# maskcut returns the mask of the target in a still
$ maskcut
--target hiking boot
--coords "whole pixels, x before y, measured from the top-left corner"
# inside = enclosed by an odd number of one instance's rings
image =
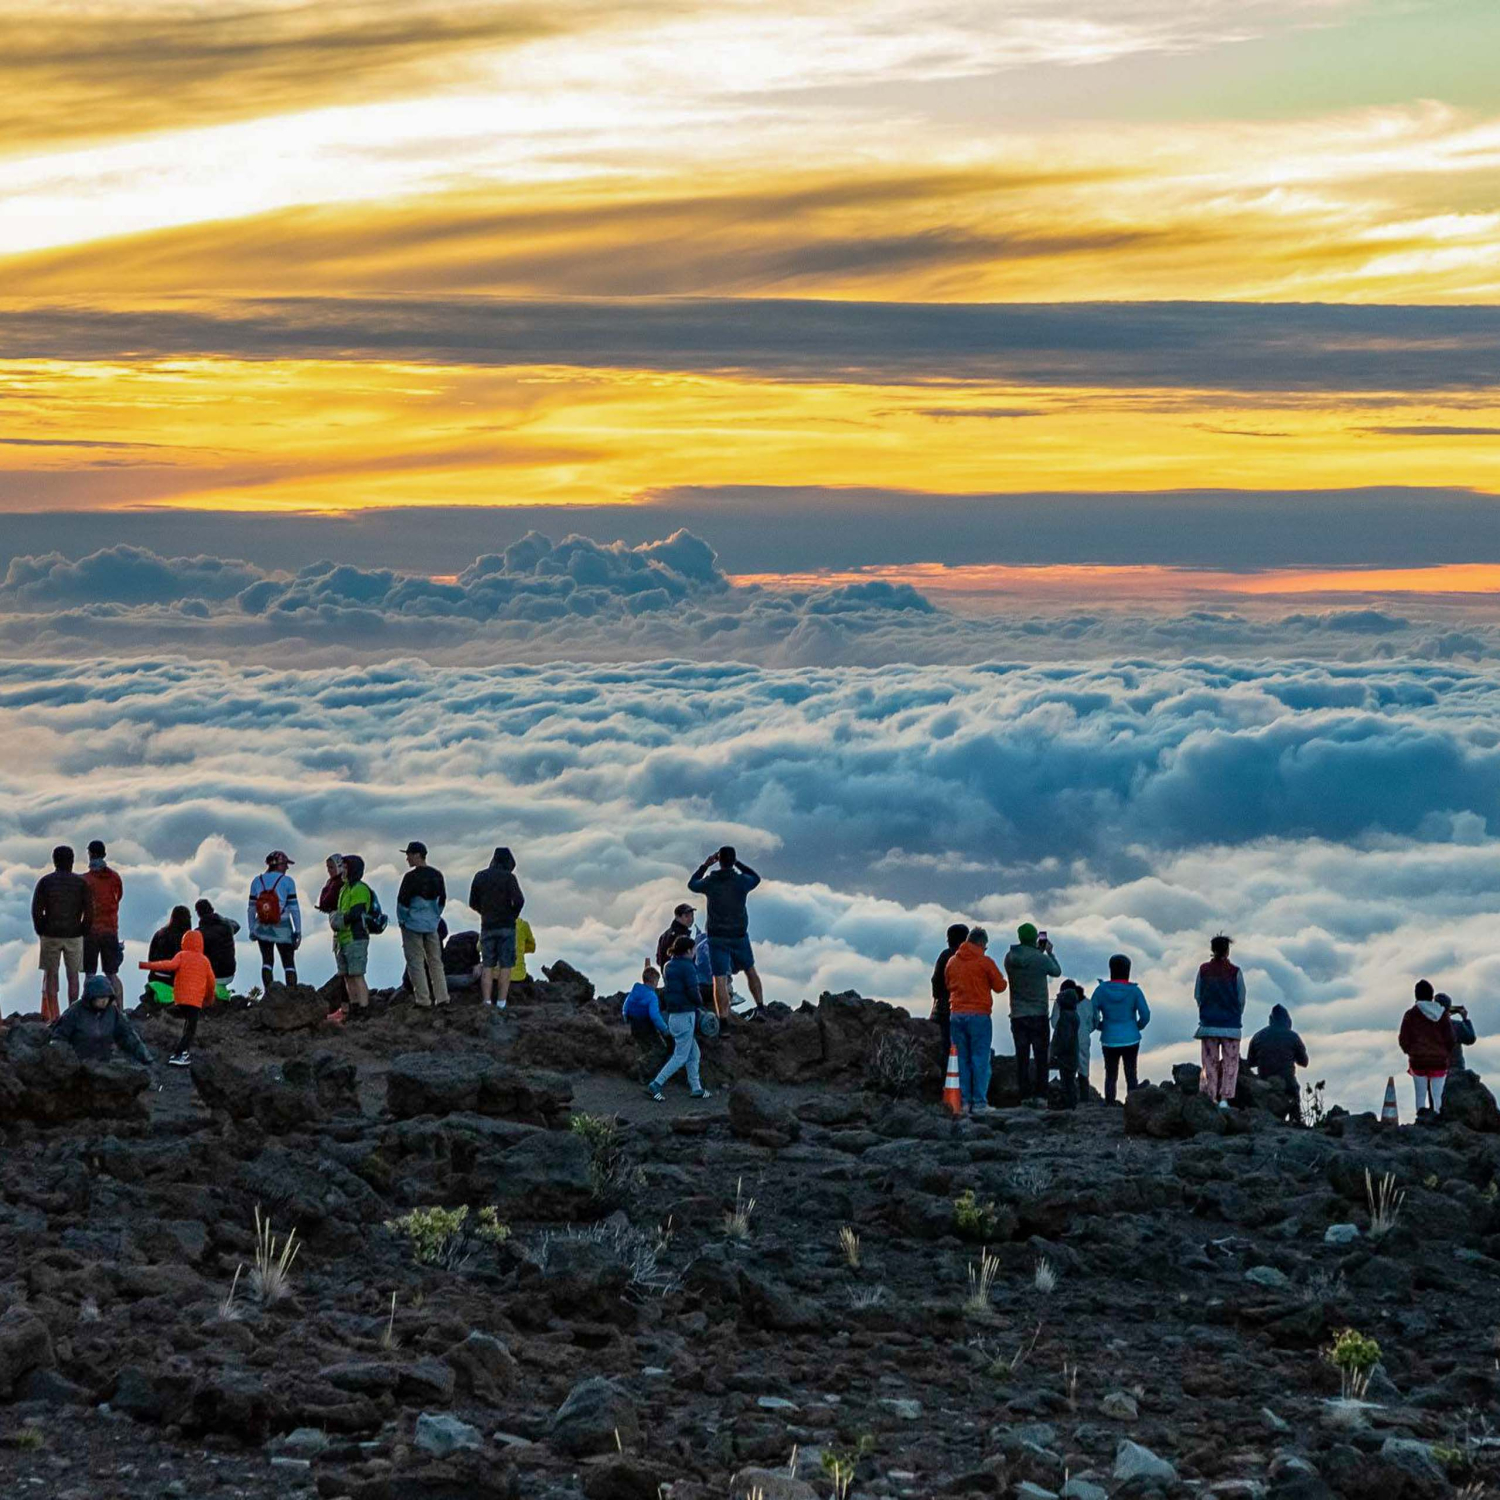
[[[172,1066],[182,1067],[186,1067],[190,1066],[191,1060],[190,1053],[186,1051],[175,1053],[168,1058],[168,1064]]]

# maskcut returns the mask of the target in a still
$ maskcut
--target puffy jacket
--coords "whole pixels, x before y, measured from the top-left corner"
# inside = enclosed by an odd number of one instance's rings
[[[1099,1015],[1097,1003],[1093,996],[1087,995],[1080,989],[1075,989],[1078,1021],[1078,1057],[1077,1068],[1080,1074],[1087,1074],[1090,1066],[1092,1047],[1092,1035],[1098,1026]],[[1064,992],[1059,990],[1059,998],[1054,1002],[1051,1014],[1051,1023],[1055,1027],[1061,1015],[1061,996]]]
[[[173,926],[170,922],[154,932],[148,946],[148,960],[155,962],[174,958],[181,949],[183,936],[190,928]]]
[[[32,902],[32,921],[37,936],[59,939],[79,937],[89,931],[92,914],[92,900],[88,885],[82,876],[72,871],[54,870],[37,881]]]
[[[712,965],[712,952],[710,943],[706,934],[700,934],[697,938],[692,959],[701,985],[713,985]]]
[[[1308,1055],[1302,1040],[1292,1027],[1290,1015],[1284,1006],[1277,1004],[1271,1009],[1269,1025],[1256,1032],[1250,1042],[1245,1063],[1262,1078],[1283,1078],[1295,1080],[1296,1066],[1309,1066]]]
[[[941,951],[935,962],[930,981],[933,1000],[933,1004],[929,1019],[945,1023],[949,1016],[949,993],[946,975],[947,965],[957,951],[955,947],[948,946]]]
[[[1454,1034],[1452,1024],[1442,1006],[1432,1000],[1414,1004],[1403,1018],[1398,1038],[1400,1048],[1408,1057],[1411,1071],[1423,1073],[1443,1073],[1448,1070],[1454,1043]]]
[[[1047,982],[1049,978],[1060,978],[1062,971],[1056,957],[1037,945],[1016,943],[1009,948],[1004,959],[1004,967],[1010,986],[1010,1013],[1012,1017],[1045,1017],[1048,1013],[1049,998]]]
[[[1143,993],[1134,982],[1109,980],[1100,983],[1093,992],[1092,1001],[1098,1016],[1097,1026],[1101,1033],[1101,1045],[1107,1047],[1126,1047],[1140,1043],[1142,1030],[1150,1023],[1150,1011]]]
[[[1236,1038],[1241,1035],[1245,996],[1245,986],[1242,971],[1228,959],[1213,959],[1201,965],[1195,983],[1194,995],[1199,1011],[1198,1036]]]
[[[162,961],[142,961],[140,969],[173,974],[173,1001],[175,1005],[196,1008],[212,1003],[215,995],[216,978],[211,965],[204,955],[203,937],[199,931],[191,930],[183,935],[181,950],[174,958]]]
[[[1058,1003],[1058,1015],[1053,1028],[1049,1056],[1049,1065],[1062,1071],[1069,1072],[1077,1071],[1079,1056],[1079,1035],[1080,1027],[1076,991],[1069,990],[1060,995]]]
[[[748,935],[747,895],[761,883],[760,876],[742,864],[729,869],[703,866],[688,880],[688,890],[705,898],[705,932],[710,938],[731,939]]]
[[[536,943],[530,924],[523,918],[518,918],[516,924],[516,960],[510,975],[513,982],[528,978],[526,963],[527,955],[536,952]]]
[[[700,992],[697,970],[692,960],[686,957],[670,959],[663,974],[663,990],[660,1003],[661,1011],[666,1014],[686,1013],[696,1011],[700,1005]]]
[[[290,943],[301,939],[301,913],[295,883],[289,873],[266,870],[255,877],[250,886],[247,921],[249,937],[253,940]],[[256,898],[266,890],[276,890],[281,910],[280,920],[275,924],[260,924],[256,918]]]
[[[217,980],[227,982],[235,977],[237,966],[235,939],[240,929],[240,923],[213,911],[200,919],[199,930],[202,937],[204,955],[212,967]]]
[[[426,865],[409,869],[402,879],[397,895],[397,920],[400,927],[418,933],[436,933],[447,898],[446,887],[441,871]]]
[[[475,875],[471,884],[468,903],[481,917],[481,931],[491,931],[515,926],[525,904],[525,897],[514,873],[516,865],[510,849],[497,846],[489,866]]]
[[[52,1037],[68,1042],[81,1060],[104,1062],[112,1059],[116,1046],[135,1061],[144,1065],[151,1063],[151,1055],[128,1019],[112,1003],[100,1011],[88,1000],[81,1000],[71,1006],[50,1029]]]
[[[949,993],[950,1014],[991,1014],[993,1009],[992,994],[1004,993],[1008,983],[987,953],[969,941],[964,941],[946,966],[945,977]]]
[[[118,933],[119,909],[123,894],[123,883],[118,873],[102,861],[90,861],[90,867],[82,877],[87,885],[92,905],[92,914],[88,932],[94,935],[113,935]]]
[[[666,1034],[668,1030],[662,1016],[659,997],[656,990],[643,982],[638,982],[626,996],[622,1009],[622,1016],[627,1020],[637,1019],[648,1020],[659,1031]]]
[[[679,937],[697,938],[693,926],[684,926],[675,919],[659,937],[656,945],[655,964],[660,971],[670,957],[673,945]]]

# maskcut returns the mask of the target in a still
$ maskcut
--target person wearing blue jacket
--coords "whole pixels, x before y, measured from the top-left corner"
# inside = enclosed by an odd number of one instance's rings
[[[699,999],[699,983],[697,970],[693,960],[693,940],[685,935],[674,942],[671,956],[665,967],[660,1008],[673,1044],[672,1055],[646,1086],[647,1097],[657,1102],[664,1102],[662,1087],[669,1078],[686,1066],[690,1097],[701,1099],[709,1097],[709,1091],[702,1086],[700,1071],[701,1054],[697,1038]]]
[[[642,979],[634,985],[626,996],[622,1006],[622,1017],[628,1022],[637,1041],[652,1041],[658,1036],[671,1040],[671,1033],[662,1015],[657,987],[661,976],[654,967],[647,965],[643,970]]]
[[[1098,984],[1090,1001],[1098,1016],[1097,1027],[1101,1033],[1101,1045],[1105,1062],[1105,1103],[1116,1103],[1118,1078],[1122,1064],[1125,1070],[1127,1094],[1138,1087],[1138,1058],[1143,1029],[1150,1023],[1150,1011],[1141,988],[1130,981],[1131,961],[1127,955],[1117,954],[1109,959],[1110,979]]]
[[[1211,960],[1200,967],[1195,984],[1194,996],[1199,1012],[1199,1024],[1194,1036],[1201,1042],[1200,1091],[1222,1110],[1228,1110],[1237,1090],[1243,1013],[1247,999],[1243,972],[1228,959],[1232,939],[1221,933],[1210,940]]]

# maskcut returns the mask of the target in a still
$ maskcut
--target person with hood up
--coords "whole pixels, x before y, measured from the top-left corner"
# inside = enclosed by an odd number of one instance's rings
[[[1453,1026],[1444,1005],[1434,995],[1433,986],[1425,979],[1417,982],[1414,993],[1415,1003],[1403,1016],[1397,1043],[1409,1060],[1408,1072],[1413,1081],[1418,1115],[1440,1112],[1455,1039]]]
[[[1097,1015],[1105,1064],[1105,1103],[1116,1103],[1119,1073],[1123,1064],[1128,1094],[1138,1087],[1138,1058],[1143,1029],[1150,1023],[1150,1011],[1142,990],[1131,981],[1131,961],[1127,955],[1117,954],[1109,959],[1110,979],[1097,984],[1092,1000]]]
[[[343,877],[344,855],[334,853],[328,856],[325,861],[325,868],[327,877],[316,902],[316,909],[327,916],[337,910],[338,897],[343,885]]]
[[[946,945],[936,959],[931,977],[931,988],[933,1003],[929,1018],[938,1024],[940,1031],[940,1065],[945,1074],[952,1045],[950,1026],[950,998],[946,976],[947,964],[970,934],[968,924],[954,923],[947,928]]]
[[[661,1011],[658,989],[661,974],[648,963],[643,969],[642,977],[625,997],[621,1012],[628,1025],[641,1057],[643,1069],[649,1056],[660,1057],[660,1044],[664,1039],[669,1046],[675,1046],[675,1041]],[[653,1062],[649,1073],[654,1074],[656,1066]]]
[[[52,851],[53,869],[35,884],[31,909],[33,928],[39,940],[39,968],[42,973],[41,1014],[48,1023],[59,1019],[59,967],[66,967],[69,1004],[77,1003],[86,936],[93,919],[92,897],[86,880],[74,872],[74,850],[61,844]]]
[[[1296,1068],[1309,1066],[1308,1054],[1300,1036],[1292,1027],[1291,1017],[1284,1005],[1278,1003],[1271,1008],[1269,1024],[1252,1035],[1245,1061],[1258,1077],[1265,1080],[1280,1079],[1288,1086],[1291,1100],[1289,1119],[1294,1123],[1301,1123],[1301,1100]]]
[[[1228,959],[1232,939],[1222,933],[1211,939],[1211,959],[1200,966],[1195,983],[1194,997],[1199,1010],[1199,1025],[1194,1035],[1200,1040],[1200,1091],[1222,1110],[1228,1110],[1237,1090],[1243,1015],[1246,999],[1244,973]]]
[[[377,908],[374,892],[364,881],[364,862],[361,856],[350,854],[343,858],[343,879],[337,909],[329,916],[334,930],[334,946],[337,974],[343,978],[348,1012],[364,1012],[370,1003],[366,976],[370,935],[368,920]]]
[[[446,886],[441,871],[427,863],[427,845],[413,839],[403,851],[409,867],[398,888],[397,913],[407,973],[415,1004],[420,1007],[446,1006],[449,1002],[439,929],[447,897]]]
[[[287,987],[298,984],[295,953],[302,939],[301,914],[295,884],[288,871],[294,863],[284,851],[276,850],[266,856],[266,869],[251,882],[248,904],[248,929],[250,938],[258,944],[261,958],[262,992],[268,990],[274,977],[274,955],[279,955]]]
[[[1050,1062],[1058,1071],[1064,1109],[1077,1109],[1079,1099],[1077,1066],[1079,1051],[1078,1037],[1080,1026],[1078,1011],[1079,994],[1075,985],[1065,983],[1059,990],[1057,1000],[1058,1018],[1053,1029],[1050,1046]]]
[[[183,936],[192,929],[192,914],[185,905],[172,908],[168,922],[154,932],[148,945],[148,960],[154,963],[173,959],[181,950]],[[166,1005],[172,1003],[171,985],[167,980],[148,980],[143,999]]]
[[[1093,997],[1086,995],[1082,986],[1072,979],[1065,979],[1060,987],[1050,1018],[1054,1032],[1061,1015],[1060,999],[1064,990],[1073,990],[1078,1021],[1078,1054],[1076,1069],[1080,1100],[1088,1099],[1092,1036],[1098,1025],[1098,1012]]]
[[[151,1056],[134,1027],[118,1007],[115,990],[108,976],[95,974],[84,983],[81,1000],[66,1011],[50,1028],[51,1038],[71,1044],[78,1057],[85,1061],[107,1062],[112,1058],[116,1047],[142,1066],[151,1064]]]
[[[118,974],[123,961],[123,949],[119,936],[119,910],[123,894],[123,883],[119,874],[107,864],[105,843],[96,839],[88,844],[89,866],[83,877],[89,889],[92,907],[90,926],[84,937],[83,960],[84,973],[91,976],[101,970],[111,981],[117,1005],[123,1007],[124,989]]]
[[[699,994],[697,972],[693,962],[693,939],[684,935],[675,941],[663,978],[663,989],[660,1005],[673,1046],[672,1054],[646,1086],[646,1096],[656,1102],[664,1102],[663,1086],[679,1069],[686,1068],[690,1097],[697,1099],[710,1098],[710,1092],[702,1086],[700,1072],[701,1053],[697,1037]]]
[[[191,1064],[190,1050],[196,1035],[202,1008],[212,1003],[215,997],[216,979],[211,965],[205,956],[202,933],[190,929],[182,935],[180,951],[172,958],[160,961],[146,960],[140,963],[140,969],[173,975],[173,1010],[183,1019],[183,1029],[177,1050],[168,1058],[169,1065],[185,1067]]]
[[[481,959],[480,983],[482,1004],[495,1004],[500,1011],[507,1007],[512,971],[517,958],[516,925],[525,905],[525,897],[515,874],[516,861],[509,847],[497,846],[488,867],[476,873],[471,883],[468,905],[479,914]],[[498,985],[498,999],[492,997]]]
[[[1061,969],[1050,942],[1040,935],[1035,925],[1027,921],[1018,927],[1018,941],[1005,953],[1004,966],[1010,989],[1010,1022],[1017,1063],[1017,1082],[1022,1099],[1047,1099],[1049,1036],[1049,1007],[1048,978],[1061,977]]]
[[[1008,983],[987,953],[988,935],[983,927],[973,927],[946,966],[945,979],[949,993],[950,1031],[957,1058],[962,1107],[974,1116],[989,1113],[988,1097],[993,1055],[992,995],[1004,993]]]
[[[236,936],[240,930],[240,924],[235,920],[218,913],[205,897],[196,901],[194,909],[198,917],[198,929],[203,939],[204,953],[214,971],[217,984],[217,997],[222,1000],[230,999],[230,983],[237,973]]]
[[[686,902],[675,907],[672,921],[659,937],[656,946],[655,966],[661,971],[670,957],[673,946],[678,938],[685,936],[692,938],[696,944],[702,933],[695,927],[695,908]]]
[[[1468,1070],[1463,1047],[1475,1044],[1478,1037],[1466,1007],[1456,1005],[1447,994],[1439,993],[1434,997],[1445,1009],[1454,1032],[1455,1044],[1450,1057],[1449,1073]]]
[[[764,1007],[763,989],[748,932],[747,896],[761,883],[761,877],[738,859],[733,846],[724,846],[703,861],[687,882],[689,891],[705,897],[705,931],[708,937],[715,992],[715,1008],[721,1022],[730,1016],[732,974],[743,971],[757,1012]]]

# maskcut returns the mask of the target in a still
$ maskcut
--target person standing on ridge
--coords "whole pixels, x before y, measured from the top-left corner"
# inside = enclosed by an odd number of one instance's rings
[[[286,986],[297,985],[296,952],[302,937],[300,907],[294,882],[288,872],[293,862],[285,852],[278,850],[266,855],[266,870],[252,880],[248,904],[248,936],[259,945],[261,960],[262,993],[268,990],[274,977],[274,955],[280,955]]]
[[[949,995],[951,1037],[956,1050],[962,1108],[973,1116],[989,1113],[988,1097],[993,1057],[993,995],[1004,993],[1008,982],[987,953],[988,935],[983,927],[974,927],[949,961],[944,972]]]
[[[1408,1072],[1414,1084],[1418,1116],[1440,1113],[1455,1039],[1453,1026],[1444,1006],[1434,995],[1433,987],[1425,978],[1415,985],[1415,1004],[1404,1014],[1397,1043],[1409,1062]]]
[[[1245,1061],[1258,1077],[1265,1080],[1280,1079],[1289,1087],[1291,1106],[1288,1118],[1292,1123],[1301,1124],[1301,1099],[1296,1070],[1298,1066],[1309,1067],[1308,1053],[1300,1036],[1292,1027],[1291,1017],[1285,1006],[1278,1003],[1272,1007],[1268,1025],[1255,1033],[1251,1039]]]
[[[123,883],[119,874],[106,863],[106,844],[96,839],[88,844],[89,866],[83,877],[88,886],[92,904],[92,914],[89,929],[84,935],[83,966],[86,974],[92,976],[101,969],[110,982],[117,1006],[123,1007],[124,989],[119,974],[123,959],[123,949],[119,936],[119,909],[123,894]]]
[[[1018,1086],[1023,1102],[1029,1099],[1045,1102],[1047,1094],[1049,1041],[1049,1008],[1048,979],[1063,973],[1048,940],[1039,934],[1035,925],[1027,921],[1018,928],[1018,940],[1005,954],[1004,965],[1010,988],[1010,1022],[1016,1057]]]
[[[670,956],[677,938],[685,936],[694,940],[695,944],[702,935],[695,927],[695,907],[683,902],[675,908],[671,924],[659,936],[656,947],[655,967],[661,972]]]
[[[449,1002],[439,929],[447,897],[446,886],[441,872],[427,863],[427,845],[413,839],[403,851],[409,867],[398,889],[397,914],[407,972],[415,1003],[418,1007],[446,1006]]]
[[[1467,1071],[1464,1047],[1475,1044],[1478,1037],[1466,1007],[1457,1005],[1446,994],[1438,993],[1434,998],[1444,1006],[1454,1032],[1455,1044],[1450,1057],[1449,1072]]]
[[[218,913],[206,898],[200,898],[195,904],[195,911],[198,917],[198,930],[202,936],[204,953],[215,973],[217,998],[226,999],[230,998],[230,983],[237,973],[236,937],[241,928],[239,923]]]
[[[733,846],[724,846],[704,860],[689,879],[688,890],[705,898],[706,912],[705,929],[709,944],[716,1010],[722,1022],[730,1015],[731,974],[743,971],[757,1010],[764,1008],[762,983],[757,971],[748,932],[747,895],[761,883],[761,877],[738,859]]]
[[[378,907],[372,890],[364,880],[364,861],[359,855],[344,855],[342,884],[337,910],[329,917],[334,929],[336,971],[343,979],[349,1014],[368,1010],[369,993],[366,979],[371,928],[370,919]]]
[[[1200,966],[1193,994],[1199,1010],[1199,1025],[1194,1035],[1201,1041],[1200,1091],[1222,1110],[1227,1110],[1237,1090],[1243,1015],[1246,999],[1243,972],[1228,959],[1232,939],[1221,933],[1210,940],[1211,959]]]
[[[1092,996],[1105,1064],[1105,1103],[1116,1103],[1118,1077],[1123,1064],[1128,1095],[1138,1087],[1138,1058],[1143,1029],[1150,1023],[1151,1013],[1142,990],[1131,979],[1131,960],[1127,955],[1115,954],[1109,960],[1110,979],[1098,984]]]
[[[195,1038],[203,1007],[212,1003],[215,996],[216,982],[212,967],[204,955],[203,937],[200,931],[190,930],[183,935],[181,949],[175,957],[160,961],[145,960],[140,963],[141,970],[171,974],[174,1011],[183,1021],[183,1029],[177,1050],[168,1058],[169,1065],[185,1067],[191,1064],[191,1047]]]
[[[472,880],[468,903],[479,915],[481,959],[480,982],[482,1004],[493,1004],[501,1011],[507,1007],[512,970],[516,961],[516,925],[525,904],[525,897],[515,874],[516,861],[509,847],[501,846],[495,848],[490,865],[477,873]],[[498,984],[498,999],[492,997]]]
[[[674,1051],[646,1087],[646,1096],[656,1102],[664,1102],[663,1085],[681,1068],[686,1067],[690,1098],[701,1099],[710,1097],[709,1091],[702,1085],[700,1073],[701,1054],[697,1036],[698,1014],[698,980],[692,957],[692,937],[684,936],[676,940],[664,974],[660,1010],[665,1020]]]
[[[43,975],[41,1009],[43,1019],[51,1023],[59,1019],[59,964],[66,968],[69,1004],[78,1002],[85,938],[93,918],[92,897],[86,880],[74,872],[74,850],[62,844],[53,850],[53,870],[36,882],[31,909],[33,928],[39,939],[39,967]]]
[[[1059,1073],[1063,1107],[1069,1110],[1077,1109],[1079,1099],[1077,1066],[1079,1055],[1079,993],[1075,985],[1065,984],[1059,990],[1057,1001],[1058,1018],[1051,1037],[1050,1060]]]
[[[1082,986],[1072,979],[1064,979],[1052,1008],[1051,1022],[1055,1030],[1061,1015],[1061,996],[1065,990],[1071,990],[1075,997],[1075,1006],[1078,1022],[1078,1058],[1076,1066],[1078,1088],[1080,1099],[1086,1101],[1088,1096],[1093,1032],[1098,1029],[1098,1011],[1093,997],[1086,995]]]
[[[952,1044],[950,1025],[950,998],[946,974],[948,963],[969,935],[970,930],[967,924],[954,923],[947,930],[945,947],[936,959],[931,978],[933,1005],[929,1018],[939,1025],[941,1037],[940,1067],[945,1073]]]

